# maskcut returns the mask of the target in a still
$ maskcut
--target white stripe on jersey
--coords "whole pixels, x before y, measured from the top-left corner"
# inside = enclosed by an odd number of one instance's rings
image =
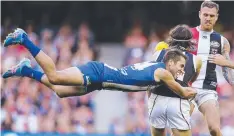
[[[151,61],[156,61],[158,58],[162,50],[158,51],[155,51],[151,59]]]
[[[208,57],[210,50],[210,34],[213,32],[209,32],[201,31],[197,28],[197,29],[199,32],[199,37],[198,44],[197,55],[201,57],[202,59],[202,66],[200,72],[200,74],[198,76],[196,81],[194,83],[193,81],[192,87],[201,88],[203,87],[203,83],[206,75],[207,63]]]
[[[193,62],[195,73],[198,72],[195,70],[197,70],[196,57],[197,56],[193,55]]]

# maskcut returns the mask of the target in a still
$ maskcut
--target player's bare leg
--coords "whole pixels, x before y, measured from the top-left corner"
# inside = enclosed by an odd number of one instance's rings
[[[192,134],[191,130],[184,130],[172,129],[171,128],[172,132],[171,136],[192,136]],[[194,110],[195,106],[191,101],[190,104],[190,113],[189,111],[190,115],[191,116]]]
[[[151,136],[166,136],[166,132],[164,128],[162,129],[160,129],[154,128],[152,125],[150,129],[151,131]]]
[[[14,32],[14,33],[9,34],[4,42],[4,46],[6,47],[10,45],[13,45],[20,44],[26,47],[41,67],[47,76],[50,83],[57,85],[83,85],[84,81],[83,80],[83,76],[79,69],[76,67],[72,67],[62,71],[56,71],[56,68],[54,63],[52,59],[41,50],[29,40],[27,35],[26,32],[21,29],[16,29]]]
[[[42,68],[45,73],[46,74],[48,79],[50,83],[57,85],[83,85],[83,75],[77,67],[73,67],[60,71],[56,71],[55,65],[52,59],[48,56],[41,50],[35,58],[35,59]]]
[[[195,106],[191,101],[190,103],[190,116],[191,116],[195,108]]]
[[[220,120],[219,109],[218,102],[215,100],[209,100],[205,102],[199,107],[199,109],[203,114],[205,118],[208,125],[209,130],[211,135],[214,136],[222,136],[220,128]]]
[[[41,79],[41,83],[45,85],[49,88],[53,90],[60,98],[66,97],[77,96],[81,96],[86,94],[90,92],[87,92],[87,88],[83,86],[71,86],[55,85],[51,84],[48,79],[46,75],[44,74]]]
[[[39,71],[33,70],[31,67],[31,65],[30,60],[25,58],[17,65],[13,67],[3,74],[3,78],[15,77],[28,77],[33,79],[45,85],[51,89],[60,97],[78,96],[84,95],[88,93],[87,90],[87,88],[82,86],[70,86],[54,85],[49,82],[48,76]],[[60,71],[66,73],[67,70],[69,70],[70,69],[66,69],[66,70]]]
[[[191,130],[184,130],[172,129],[173,135],[174,136],[192,136]]]

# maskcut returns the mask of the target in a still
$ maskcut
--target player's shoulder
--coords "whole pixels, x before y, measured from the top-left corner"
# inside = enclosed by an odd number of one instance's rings
[[[198,28],[196,27],[190,27],[189,26],[190,30],[196,30]]]
[[[227,43],[229,44],[228,40],[225,36],[220,33],[216,31],[213,31],[213,34],[221,37],[221,42],[222,46]]]
[[[197,28],[198,27],[191,27],[189,28],[192,33],[197,32],[199,32]]]
[[[223,40],[225,40],[226,42],[227,39],[224,35],[216,31],[212,31],[214,32],[212,34],[220,36],[222,39]]]
[[[155,72],[158,71],[160,73],[164,71],[165,69],[166,71],[166,64],[163,62],[156,62],[154,66],[154,70]]]
[[[222,34],[216,31],[214,31],[213,34],[220,36],[223,41],[227,41],[227,38]]]
[[[222,34],[216,31],[213,31],[212,35],[213,34],[218,35],[222,37],[224,37]]]
[[[184,51],[186,52],[182,52],[188,57],[196,57],[196,55],[191,52],[188,51]]]
[[[199,38],[199,33],[200,33],[198,29],[198,27],[190,27],[190,30],[193,35],[193,43],[194,41],[197,45],[197,40],[195,40]]]
[[[159,82],[161,80],[166,79],[171,76],[171,73],[167,70],[164,68],[160,68],[162,67],[158,68],[154,71],[154,77],[157,82]]]
[[[155,52],[158,51],[162,51],[160,50],[167,49],[169,47],[167,43],[163,41],[159,42],[155,47]]]

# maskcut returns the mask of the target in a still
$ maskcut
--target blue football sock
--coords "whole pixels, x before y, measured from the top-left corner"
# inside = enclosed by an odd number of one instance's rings
[[[44,74],[45,73],[43,73],[39,71],[34,70],[31,68],[25,66],[24,68],[23,66],[21,73],[23,76],[27,76],[28,77],[36,80],[40,82],[41,82],[41,79]]]
[[[36,45],[35,46],[33,42],[28,39],[29,38],[25,36],[24,39],[24,45],[32,55],[34,57],[34,59],[39,52],[40,52],[40,47],[39,49]]]

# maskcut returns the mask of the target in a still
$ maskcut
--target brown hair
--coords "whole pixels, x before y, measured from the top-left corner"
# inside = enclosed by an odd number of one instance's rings
[[[195,48],[195,44],[196,43],[192,42],[193,35],[192,32],[191,32],[189,27],[187,25],[181,24],[183,25],[178,25],[172,29],[171,30],[169,34],[169,39],[168,37],[167,42],[170,48],[174,48],[184,51],[193,51]]]
[[[187,60],[187,56],[184,54],[182,54],[184,53],[177,49],[168,49],[168,50],[164,57],[163,62],[166,63],[170,60],[173,60],[175,64],[176,63],[181,59],[182,56],[185,60]]]

